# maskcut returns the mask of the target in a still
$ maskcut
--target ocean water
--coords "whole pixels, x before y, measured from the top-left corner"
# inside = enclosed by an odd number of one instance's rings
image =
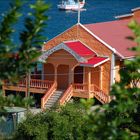
[[[115,20],[114,16],[131,13],[131,9],[138,7],[140,7],[140,0],[86,0],[86,3],[84,9],[85,7],[86,11],[82,11],[81,14],[80,22],[83,24],[92,23],[103,22],[108,21]],[[48,12],[47,10],[47,15],[49,16],[49,20],[47,22],[47,27],[44,31],[44,35],[46,36],[46,41],[50,39],[59,34],[73,25],[77,23],[77,12],[67,11],[62,11],[58,10],[57,5],[60,1],[61,0],[47,0],[45,1],[51,4],[51,7]],[[16,26],[15,24],[16,32],[14,38],[16,41],[17,39],[18,34],[23,28],[23,20],[27,15],[28,10],[28,6],[26,5],[22,8],[23,14],[23,16],[20,21]],[[9,7],[9,3],[13,0],[0,0],[0,21],[2,18],[2,13],[6,11]],[[36,0],[28,0],[30,4]]]

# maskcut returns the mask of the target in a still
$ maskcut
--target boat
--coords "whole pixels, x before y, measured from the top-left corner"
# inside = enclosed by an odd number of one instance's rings
[[[85,0],[84,0],[81,2],[82,1],[76,2],[73,0],[68,0],[66,1],[62,0],[62,1],[58,6],[57,4],[58,9],[63,10],[78,10],[80,7],[80,9],[84,7],[85,3]]]

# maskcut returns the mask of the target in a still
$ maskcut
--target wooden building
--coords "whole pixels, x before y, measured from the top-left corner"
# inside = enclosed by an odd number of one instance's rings
[[[140,10],[138,7],[137,9],[133,9],[133,14],[128,16],[120,16],[118,20],[93,24],[89,24],[83,25],[79,23],[73,26],[57,36],[45,43],[42,48],[42,54],[39,58],[40,61],[43,62],[42,73],[42,78],[39,80],[35,79],[31,79],[30,84],[30,91],[34,93],[40,93],[43,95],[41,99],[41,108],[50,107],[55,103],[58,102],[59,104],[63,104],[71,99],[71,97],[92,98],[96,98],[102,103],[107,103],[111,101],[109,94],[110,89],[112,84],[120,80],[119,71],[123,67],[123,63],[125,59],[133,59],[135,56],[135,54],[127,49],[135,46],[135,43],[125,38],[128,36],[132,36],[132,32],[127,26],[131,19],[134,18],[140,22],[140,18],[139,14]],[[17,90],[26,91],[26,80],[22,80],[17,86],[6,85],[2,87],[5,90]]]

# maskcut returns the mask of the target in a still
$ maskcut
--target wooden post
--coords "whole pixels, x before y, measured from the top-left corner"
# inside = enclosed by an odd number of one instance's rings
[[[26,95],[24,96],[29,97],[30,95],[30,71],[29,69],[26,77]]]
[[[57,67],[59,66],[55,66],[55,75],[54,80],[57,84]]]
[[[91,68],[88,68],[88,89],[89,99],[90,97],[90,93],[91,89],[90,91],[91,83]]]
[[[74,83],[74,69],[72,68],[70,68],[69,77],[69,84],[70,84]]]
[[[103,83],[103,66],[101,66],[100,69],[100,88],[102,91]]]

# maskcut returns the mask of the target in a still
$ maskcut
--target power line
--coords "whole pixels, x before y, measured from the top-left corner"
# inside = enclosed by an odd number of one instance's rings
[[[59,74],[61,73],[57,74],[59,73],[54,74],[56,73],[43,74],[31,74],[31,76],[51,76],[55,75],[53,76],[60,75],[74,75],[72,74],[77,75],[87,74],[88,72],[72,73],[70,72],[68,73],[63,73]],[[92,74],[100,72],[104,72],[104,70],[106,71],[107,72],[109,71],[105,70],[105,69],[103,70],[101,71],[102,70],[98,70],[91,72]],[[127,67],[122,67],[120,68],[115,68],[110,70],[119,70]]]

